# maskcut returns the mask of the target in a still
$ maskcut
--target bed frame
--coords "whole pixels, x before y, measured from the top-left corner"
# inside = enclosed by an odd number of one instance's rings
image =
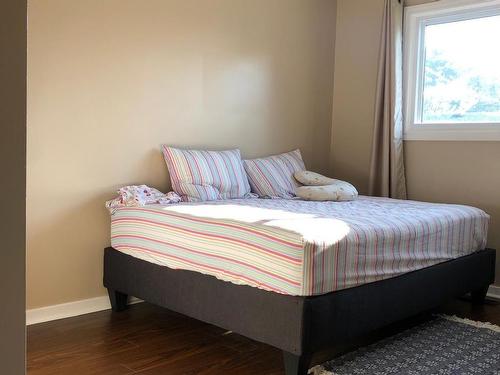
[[[106,248],[104,252],[104,286],[107,287],[113,311],[120,311],[126,308],[128,295],[133,296],[196,319],[209,323],[281,349],[283,353],[286,375],[306,375],[311,362],[312,354],[384,326],[438,306],[447,300],[471,292],[473,302],[480,303],[484,300],[489,286],[494,281],[495,267],[495,250],[489,249],[396,277],[322,295],[306,297],[282,295],[252,287],[232,284],[197,272],[170,269],[122,253],[112,248]]]

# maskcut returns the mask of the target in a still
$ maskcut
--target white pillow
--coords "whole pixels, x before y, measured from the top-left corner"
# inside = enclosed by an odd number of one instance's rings
[[[349,183],[341,180],[334,180],[333,184],[320,186],[302,186],[295,189],[295,194],[302,199],[313,201],[350,201],[356,199],[358,195],[358,193],[355,187]]]
[[[310,186],[318,186],[329,185],[333,184],[337,180],[327,177],[315,172],[303,170],[294,173],[295,179],[303,185]]]

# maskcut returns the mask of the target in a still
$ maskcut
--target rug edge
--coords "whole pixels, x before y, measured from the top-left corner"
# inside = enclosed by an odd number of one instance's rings
[[[435,316],[451,321],[469,325],[478,328],[482,328],[491,330],[495,332],[500,332],[500,326],[494,324],[490,322],[484,322],[471,320],[466,318],[462,318],[455,315],[437,314]],[[338,373],[332,372],[324,368],[323,365],[317,365],[308,370],[308,375],[338,375]]]
[[[466,318],[462,318],[455,315],[451,315],[439,314],[435,316],[437,316],[447,320],[461,323],[476,327],[477,328],[483,328],[491,330],[495,332],[499,332],[500,334],[500,326],[498,326],[492,323],[488,322],[484,322],[471,320]]]

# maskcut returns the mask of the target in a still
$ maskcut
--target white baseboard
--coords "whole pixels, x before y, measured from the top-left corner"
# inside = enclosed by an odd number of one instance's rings
[[[109,309],[111,308],[108,296],[100,296],[102,297],[97,297],[78,301],[38,308],[32,309],[26,311],[26,324],[30,325],[60,319],[67,318],[100,311]],[[143,301],[132,296],[128,303],[133,304],[143,302]]]
[[[494,299],[500,300],[500,286],[497,286],[491,285],[489,288],[487,295],[487,297]]]
[[[26,324],[30,325],[60,319],[72,317],[95,312],[106,310],[111,308],[109,300],[107,296],[102,296],[89,299],[39,308],[28,310],[26,312]],[[500,286],[492,286],[489,287],[487,297],[500,300]],[[129,300],[129,304],[133,304],[143,302],[142,300],[133,297]]]

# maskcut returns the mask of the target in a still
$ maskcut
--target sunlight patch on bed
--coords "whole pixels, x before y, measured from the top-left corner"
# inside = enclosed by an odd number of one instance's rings
[[[214,219],[224,219],[235,220],[248,223],[257,223],[262,221],[290,219],[301,220],[307,218],[312,218],[316,216],[311,214],[297,213],[284,210],[255,207],[231,204],[217,205],[205,204],[203,205],[182,205],[165,207],[164,210],[186,214],[198,217],[204,217]]]
[[[304,240],[327,245],[335,243],[339,241],[349,234],[350,230],[349,225],[343,221],[338,219],[319,217],[313,214],[300,213],[283,210],[230,204],[218,205],[181,205],[170,207],[165,207],[164,210],[205,218],[225,220],[231,220],[251,224],[258,224],[278,228],[299,234]]]
[[[347,236],[350,232],[350,228],[348,224],[341,220],[330,218],[324,218],[312,217],[299,220],[272,220],[264,225],[270,225],[298,233],[302,236],[303,240],[307,242],[312,243],[329,246],[338,242]]]

